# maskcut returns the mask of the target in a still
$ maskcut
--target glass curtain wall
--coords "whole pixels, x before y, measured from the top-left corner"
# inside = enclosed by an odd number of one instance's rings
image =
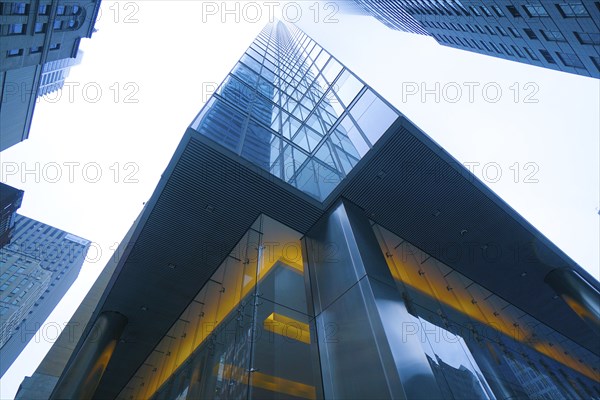
[[[204,107],[190,127],[278,178],[321,201],[325,199],[397,118],[400,114],[352,73],[299,29],[281,22],[276,22],[266,26]]]
[[[304,270],[299,233],[265,216],[261,216],[248,231],[153,351],[119,395],[118,399],[229,399],[233,398],[290,399],[315,399],[321,396],[320,375],[312,310],[309,310],[304,280]]]
[[[377,224],[373,227],[392,274],[411,314],[418,318],[419,323],[401,322],[403,335],[414,335],[419,338],[443,395],[448,399],[467,398],[471,399],[520,398],[555,400],[560,399],[600,399],[599,358],[521,310]]]

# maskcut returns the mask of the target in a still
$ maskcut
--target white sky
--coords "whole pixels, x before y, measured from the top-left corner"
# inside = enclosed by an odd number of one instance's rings
[[[221,2],[163,1],[104,1],[94,37],[82,41],[83,62],[71,70],[72,96],[67,89],[38,103],[29,139],[1,153],[0,181],[26,191],[20,213],[93,241],[101,256],[92,249],[77,281],[47,321],[38,340],[33,340],[0,382],[0,399],[12,398],[24,376],[32,374],[57,336],[56,325],[67,322],[153,191],[183,133],[208,97],[202,90],[220,83],[269,19],[269,7],[260,2],[241,2],[238,15],[221,15]],[[598,210],[600,203],[599,184],[600,81],[444,47],[425,37],[393,31],[369,17],[336,14],[324,22],[333,10],[305,1],[298,25],[377,91],[461,162],[475,163],[475,172],[489,187],[585,269],[598,278],[600,232]],[[421,85],[433,90],[439,81],[439,103],[432,93],[421,99]],[[292,4],[283,19],[296,20],[296,7]],[[23,169],[34,170],[39,164],[39,174],[22,175]],[[534,103],[525,102],[525,96],[535,90]],[[275,11],[283,10],[283,3],[271,2]],[[497,102],[492,102],[498,87],[503,91]],[[457,87],[462,88],[462,97],[454,102]],[[538,183],[524,182],[531,172]],[[262,19],[255,19],[257,6],[261,6]],[[473,101],[469,101],[469,85],[474,86]],[[72,180],[66,163],[74,163]],[[495,173],[499,166],[502,175],[496,183]],[[98,168],[103,175],[94,183]],[[520,92],[516,103],[514,97],[517,86]],[[62,176],[56,179],[57,163]],[[487,164],[487,176],[481,170]],[[515,177],[516,162],[520,173]]]

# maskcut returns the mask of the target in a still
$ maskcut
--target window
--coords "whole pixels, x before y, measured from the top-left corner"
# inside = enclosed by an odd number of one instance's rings
[[[520,38],[521,36],[521,34],[515,29],[511,27],[506,28],[509,30],[512,35],[516,38]]]
[[[573,67],[578,68],[584,68],[584,66],[580,59],[574,54],[570,53],[560,53],[556,52],[559,58],[565,66]]]
[[[500,43],[500,47],[505,51],[507,55],[513,55],[513,54],[504,44]]]
[[[554,31],[540,30],[541,34],[543,35],[546,40],[559,42],[566,41],[564,36],[563,36],[561,32],[557,31]]]
[[[475,16],[481,16],[481,14],[477,8],[473,6],[471,6],[469,7],[472,12]]]
[[[491,17],[492,15],[492,14],[486,6],[483,5],[479,7],[481,8],[481,9],[486,16]]]
[[[532,39],[538,39],[537,36],[533,30],[526,28],[525,27],[524,31],[529,38]]]
[[[56,50],[60,49],[60,43],[56,43],[56,44],[50,46],[49,49],[52,50]]]
[[[499,33],[503,36],[508,36],[508,34],[502,27],[498,26],[496,28]]]
[[[47,24],[45,23],[37,22],[35,25],[34,33],[44,33],[46,32],[46,28]]]
[[[590,57],[593,63],[600,72],[600,57],[596,57],[592,56]]]
[[[42,51],[42,46],[38,46],[36,47],[31,47],[29,53],[32,54],[41,53]]]
[[[56,30],[61,30],[63,27],[63,21],[61,20],[55,20],[53,25],[53,29]]]
[[[480,33],[485,34],[485,31],[480,27],[482,26],[477,25],[475,26]]]
[[[541,55],[542,55],[547,62],[551,64],[556,64],[556,62],[552,57],[548,51],[544,50],[539,50]]]
[[[11,10],[10,14],[15,15],[25,15],[27,12],[27,4],[24,2],[17,2],[12,4]]]
[[[575,37],[576,37],[581,44],[583,44],[600,45],[600,33],[592,33],[574,32]]]
[[[582,3],[565,3],[561,4],[556,4],[558,9],[564,18],[577,17],[589,17],[589,15]]]
[[[496,6],[497,5],[493,5],[491,6],[494,11],[498,17],[503,17],[504,15],[504,14],[500,7]]]
[[[493,42],[489,42],[490,46],[498,53],[502,54],[502,52]]]
[[[41,15],[48,15],[48,5],[46,4],[41,4],[43,5],[39,5],[38,10],[38,14]]]
[[[65,15],[65,13],[66,9],[64,5],[59,5],[57,8],[57,15]]]
[[[71,30],[76,28],[78,24],[77,25],[77,21],[73,20],[69,20],[67,25],[68,29],[72,29]]]
[[[15,57],[23,55],[23,49],[13,49],[7,51],[7,57]]]
[[[516,54],[521,58],[525,58],[525,56],[523,54],[516,46],[512,45],[511,46],[511,47]]]
[[[523,5],[523,7],[530,18],[531,17],[545,17],[549,16],[546,10],[542,5],[538,3],[539,4]]]
[[[8,31],[8,35],[20,35],[25,33],[25,25],[20,23],[17,23],[13,24],[9,24]]]
[[[77,5],[73,5],[72,8],[72,14],[74,15],[78,15],[80,12],[80,7]]]
[[[489,26],[487,25],[485,26],[487,30],[490,34],[491,35],[496,35],[496,32]]]
[[[512,6],[507,6],[507,10],[510,12],[513,17],[518,18],[522,16],[520,14],[516,7]]]

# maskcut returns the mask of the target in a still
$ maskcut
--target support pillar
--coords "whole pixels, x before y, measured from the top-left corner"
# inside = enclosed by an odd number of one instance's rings
[[[397,288],[367,216],[356,206],[343,199],[312,228],[303,239],[310,277],[310,284],[317,325],[317,332],[325,398],[372,399],[392,398],[397,399],[442,399],[441,394],[430,366],[417,335],[407,335],[404,328],[418,326],[418,320],[409,313]]]
[[[575,271],[570,269],[566,269],[558,268],[547,274],[544,280],[569,306],[576,314],[580,317],[600,336],[600,293],[588,282]]]
[[[92,399],[96,389],[108,364],[120,337],[127,323],[127,318],[118,312],[106,311],[99,315],[79,351],[71,364],[61,377],[50,398],[51,400],[66,399]]]

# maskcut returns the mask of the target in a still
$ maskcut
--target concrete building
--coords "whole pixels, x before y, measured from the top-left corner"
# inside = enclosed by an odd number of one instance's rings
[[[373,16],[392,29],[432,36],[440,44],[464,50],[566,72],[600,78],[600,1],[558,1],[500,0],[487,1],[475,0],[431,0],[423,1],[401,0],[355,0],[350,10],[356,13],[356,4],[362,9],[362,13]],[[340,3],[344,9],[345,1]]]
[[[0,344],[0,377],[6,372],[30,340],[44,340],[43,323],[78,276],[89,246],[89,241],[29,218],[16,214],[13,241],[0,250],[0,305],[1,309]]]
[[[91,37],[100,7],[101,0],[30,0],[26,1],[0,1],[0,151],[1,151],[28,138],[39,88],[45,71],[55,69],[57,65],[72,61],[59,61],[74,59],[76,63],[80,40]],[[43,83],[41,94],[48,93]]]
[[[16,212],[21,206],[24,193],[23,191],[0,182],[0,249],[11,241],[16,216]]]

